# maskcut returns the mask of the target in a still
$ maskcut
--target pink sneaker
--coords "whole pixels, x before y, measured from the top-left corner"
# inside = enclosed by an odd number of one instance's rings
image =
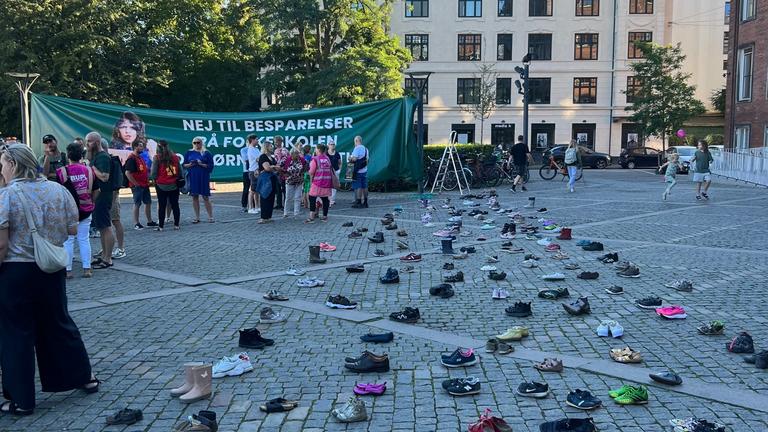
[[[336,250],[338,248],[328,243],[322,242],[319,245],[321,251],[327,252],[331,252]]]
[[[561,248],[559,244],[553,243],[548,244],[545,249],[548,252],[556,252],[560,250]]]
[[[671,319],[683,319],[687,317],[685,310],[680,306],[674,305],[658,308],[656,310],[656,314],[664,318]]]
[[[379,396],[385,393],[386,387],[386,382],[380,384],[375,383],[371,384],[359,383],[354,386],[353,392],[358,395],[372,395]]]

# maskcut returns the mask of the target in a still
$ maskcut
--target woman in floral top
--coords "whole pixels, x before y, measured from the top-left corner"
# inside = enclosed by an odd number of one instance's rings
[[[308,171],[308,165],[302,156],[301,152],[297,149],[293,149],[290,153],[290,157],[285,160],[283,164],[286,187],[284,213],[283,217],[288,217],[289,203],[293,200],[294,216],[298,216],[300,211],[300,205],[302,197],[304,178],[304,173]]]

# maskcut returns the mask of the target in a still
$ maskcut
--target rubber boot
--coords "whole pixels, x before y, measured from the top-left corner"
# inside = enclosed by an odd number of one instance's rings
[[[212,392],[212,364],[206,364],[192,368],[193,373],[194,383],[192,389],[188,392],[180,396],[179,400],[184,403],[190,403],[210,397]]]
[[[524,208],[534,208],[535,206],[535,197],[529,197],[528,200],[528,204],[525,205]]]
[[[442,241],[441,239],[442,249],[442,254],[451,255],[453,255],[455,252],[452,247],[452,239],[443,239]]]
[[[172,389],[170,393],[172,397],[178,397],[190,391],[194,385],[194,375],[193,368],[201,366],[204,364],[201,362],[194,362],[192,363],[184,363],[185,373],[185,381],[183,385],[177,388]]]
[[[562,240],[571,240],[572,238],[572,229],[570,228],[561,228],[561,231],[559,236],[557,236],[557,239]]]
[[[326,263],[326,259],[320,257],[320,249],[319,245],[310,245],[309,248],[309,262],[312,264],[322,264]]]

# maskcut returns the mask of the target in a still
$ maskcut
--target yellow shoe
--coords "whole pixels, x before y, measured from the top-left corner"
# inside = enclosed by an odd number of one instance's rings
[[[520,326],[516,326],[510,329],[509,329],[504,333],[495,337],[498,339],[504,341],[518,341],[525,337],[529,336],[529,331],[527,327]]]

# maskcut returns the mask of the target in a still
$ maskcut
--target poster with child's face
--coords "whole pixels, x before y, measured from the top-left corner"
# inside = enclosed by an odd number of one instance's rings
[[[548,143],[548,138],[546,133],[538,133],[537,136],[536,140],[537,144],[537,147],[542,148],[543,148],[547,147]]]

